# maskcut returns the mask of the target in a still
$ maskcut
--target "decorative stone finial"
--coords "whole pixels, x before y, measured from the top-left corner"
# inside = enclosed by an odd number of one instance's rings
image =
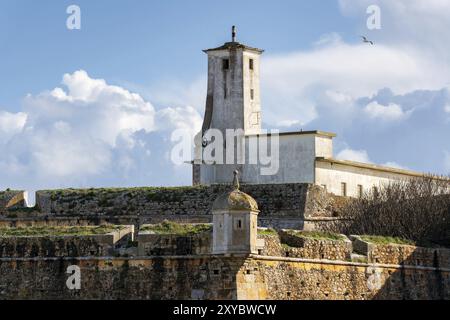
[[[234,173],[233,185],[236,190],[239,190],[240,187],[238,175],[239,175],[239,172],[240,171],[236,170],[232,173]]]
[[[236,42],[236,26],[233,25],[232,28],[232,42]]]

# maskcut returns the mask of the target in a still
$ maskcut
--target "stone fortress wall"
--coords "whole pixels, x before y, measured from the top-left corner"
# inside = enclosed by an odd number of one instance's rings
[[[20,211],[21,202],[13,207],[6,208],[6,204],[15,197],[19,199],[23,192],[19,191],[12,193],[0,192],[0,225],[71,225],[109,223],[120,224],[133,224],[137,227],[146,223],[157,223],[166,219],[184,222],[203,223],[212,221],[211,207],[217,196],[230,188],[229,184],[208,186],[163,188],[86,189],[76,189],[37,191],[36,196],[36,209],[28,209],[24,212]],[[320,187],[308,184],[277,184],[273,185],[243,185],[242,190],[252,195],[258,203],[260,209],[259,222],[260,226],[298,229],[302,229],[305,225],[329,219],[333,216],[333,209],[338,198],[327,193]]]
[[[48,236],[44,235],[26,236],[0,236],[0,257],[13,258],[59,257],[99,256],[113,256],[120,241],[133,241],[134,226],[120,226],[120,228],[105,234],[89,235],[52,235]]]
[[[334,209],[342,199],[326,194],[321,187],[301,184],[242,186],[243,190],[255,197],[261,210],[259,224],[277,227],[278,231],[259,228],[257,254],[212,255],[212,231],[195,234],[159,234],[145,231],[142,223],[158,223],[164,219],[176,220],[190,223],[211,221],[211,205],[218,194],[230,189],[230,186],[174,188],[97,189],[39,191],[36,208],[25,208],[23,192],[12,191],[0,192],[0,228],[27,226],[42,228],[56,225],[75,226],[113,223],[127,225],[118,232],[97,235],[51,236],[0,236],[0,299],[289,299],[450,299],[450,250],[439,248],[420,248],[406,245],[380,244],[365,241],[359,236],[322,237],[319,233],[299,231],[315,221],[326,223],[327,219],[333,219]],[[81,290],[69,290],[66,285],[68,265],[77,265],[81,270]]]
[[[18,245],[12,250],[4,250],[0,262],[0,299],[53,299],[57,298],[70,299],[450,299],[450,249],[419,248],[405,245],[382,245],[366,242],[357,237],[334,239],[315,239],[297,231],[286,230],[277,232],[261,229],[258,237],[265,242],[264,248],[256,255],[211,255],[211,231],[191,236],[138,232],[133,248],[125,250],[117,245],[120,239],[134,233],[132,228],[126,228],[121,235],[109,242],[108,255],[104,256],[101,252],[84,249],[93,236],[79,236],[77,241],[70,242],[73,250],[65,257],[67,253],[35,256],[25,253]],[[65,283],[67,279],[66,269],[70,265],[80,266],[82,277],[81,291],[68,290]],[[17,243],[17,237],[1,238],[0,243]],[[23,237],[21,244],[36,241],[36,237]],[[387,255],[383,253],[402,252],[402,257]],[[416,251],[422,257],[435,257],[417,261]],[[191,249],[198,243],[202,243],[196,251]],[[55,243],[61,240],[53,237]]]

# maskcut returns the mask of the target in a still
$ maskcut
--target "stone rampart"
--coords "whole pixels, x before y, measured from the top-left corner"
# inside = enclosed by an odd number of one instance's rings
[[[392,264],[402,264],[419,266],[450,267],[450,249],[440,248],[430,248],[411,246],[413,245],[387,244],[379,244],[365,241],[359,236],[351,236],[353,243],[353,247],[356,252],[367,256],[368,261],[369,263]]]
[[[91,256],[113,256],[115,253],[116,244],[126,236],[131,241],[133,238],[134,226],[121,226],[121,230],[116,230],[105,234],[81,235],[74,235],[22,236],[0,236],[0,257],[9,258],[23,258],[46,257],[68,257]]]
[[[256,256],[205,256],[117,258],[0,258],[0,299],[277,299],[349,299],[356,300],[379,299],[450,299],[450,269],[442,269],[411,266],[367,264],[334,261]],[[81,290],[69,290],[65,284],[69,276],[66,272],[69,265],[77,265],[81,270]]]

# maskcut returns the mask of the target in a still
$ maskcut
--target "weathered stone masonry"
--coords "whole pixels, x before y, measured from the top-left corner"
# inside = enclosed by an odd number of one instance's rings
[[[228,190],[231,186],[223,185],[208,186],[164,188],[89,189],[81,190],[74,189],[60,190],[38,191],[36,195],[36,210],[27,210],[23,212],[16,210],[10,212],[4,208],[0,210],[0,225],[9,226],[32,225],[76,225],[110,223],[117,224],[133,224],[137,227],[146,223],[157,223],[166,219],[186,222],[203,223],[212,221],[211,207],[217,196]],[[283,228],[301,229],[308,223],[316,224],[315,219],[327,218],[332,217],[337,198],[328,194],[320,187],[307,184],[281,184],[279,185],[243,185],[241,189],[256,199],[260,208],[259,225]]]
[[[247,257],[239,256],[230,257],[205,255],[201,256],[130,258],[70,258],[0,259],[0,299],[450,299],[450,269],[440,269],[391,265],[374,265],[335,261],[325,261],[303,259],[254,256]],[[82,275],[81,290],[68,290],[65,283],[67,279],[66,267],[74,264],[80,266]]]

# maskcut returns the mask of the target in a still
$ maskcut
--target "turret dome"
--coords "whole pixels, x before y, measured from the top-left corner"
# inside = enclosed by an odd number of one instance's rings
[[[225,193],[219,196],[215,201],[212,208],[213,211],[219,210],[234,211],[244,210],[253,211],[258,211],[258,205],[255,199],[249,195],[239,190],[238,171],[235,171],[234,174],[233,190]]]

